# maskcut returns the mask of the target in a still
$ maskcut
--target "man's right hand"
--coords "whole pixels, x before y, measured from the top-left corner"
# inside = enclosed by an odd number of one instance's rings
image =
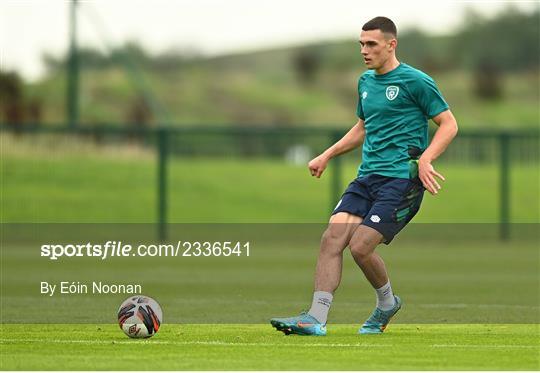
[[[318,177],[319,179],[322,174],[326,168],[329,160],[330,159],[323,154],[322,154],[312,160],[308,163],[308,167],[312,176]]]

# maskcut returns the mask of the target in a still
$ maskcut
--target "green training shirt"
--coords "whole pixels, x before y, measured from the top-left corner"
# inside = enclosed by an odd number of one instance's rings
[[[400,63],[398,67],[385,74],[376,74],[374,70],[367,70],[360,78],[358,84],[359,101],[357,108],[357,116],[364,120],[366,133],[362,153],[362,162],[358,170],[358,176],[364,176],[370,174],[401,178],[413,178],[417,176],[417,168],[415,159],[426,149],[428,141],[428,120],[448,109],[448,105],[445,101],[432,78],[426,74],[404,63]]]

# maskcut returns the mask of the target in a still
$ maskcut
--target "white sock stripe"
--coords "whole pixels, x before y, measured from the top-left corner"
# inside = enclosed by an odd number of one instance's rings
[[[324,298],[320,298],[317,300],[318,304],[323,305],[329,307],[330,307],[331,303],[331,300],[329,299]]]

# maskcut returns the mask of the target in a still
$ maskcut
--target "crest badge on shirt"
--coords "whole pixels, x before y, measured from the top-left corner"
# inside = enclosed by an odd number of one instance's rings
[[[398,96],[399,92],[399,87],[395,86],[388,86],[386,89],[386,98],[391,101],[395,99]]]

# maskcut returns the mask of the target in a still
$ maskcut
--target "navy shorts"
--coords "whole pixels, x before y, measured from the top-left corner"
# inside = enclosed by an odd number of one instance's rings
[[[395,178],[373,174],[357,178],[351,182],[338,203],[332,214],[333,215],[340,212],[346,212],[363,218],[362,224],[371,227],[383,235],[385,244],[389,244],[397,233],[414,217],[420,207],[425,189],[418,178],[412,179]]]

